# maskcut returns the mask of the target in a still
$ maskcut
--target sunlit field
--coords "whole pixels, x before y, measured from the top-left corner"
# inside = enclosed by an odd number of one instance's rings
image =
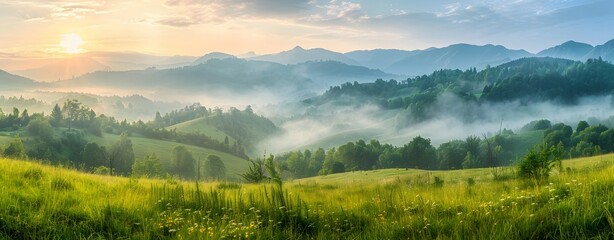
[[[30,162],[2,159],[0,166],[0,238],[25,239],[125,238],[138,239],[165,238],[196,239],[413,239],[578,239],[588,238],[609,239],[614,237],[614,175],[614,155],[601,156],[563,161],[563,172],[556,172],[546,181],[538,182],[516,179],[513,168],[498,169],[503,172],[498,179],[493,179],[490,168],[442,172],[398,169],[345,173],[285,182],[281,184],[196,183],[167,179],[153,180],[93,175]]]

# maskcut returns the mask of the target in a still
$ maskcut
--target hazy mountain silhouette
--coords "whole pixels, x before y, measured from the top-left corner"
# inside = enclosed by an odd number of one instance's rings
[[[198,58],[190,56],[181,56],[177,55],[173,56],[162,56],[131,52],[89,52],[82,55],[95,60],[111,68],[111,70],[117,71],[132,70],[138,70],[151,67],[162,68],[168,68],[179,67],[191,64],[191,63]]]
[[[242,54],[240,54],[235,57],[242,58],[250,58],[258,56],[254,51],[250,51]]]
[[[607,61],[614,62],[614,39],[613,39],[601,45],[598,45],[593,48],[587,55],[588,58],[598,58],[600,57]]]
[[[537,54],[539,56],[545,56],[575,60],[586,60],[587,54],[593,50],[593,46],[588,44],[572,41],[568,41],[562,44],[552,47],[542,51]]]
[[[45,84],[39,83],[31,79],[16,75],[10,73],[2,70],[0,70],[0,90],[4,91],[5,90],[27,90],[33,87],[44,85]]]
[[[331,61],[314,61],[291,65],[286,65],[264,61],[257,61],[234,58],[227,58],[223,59],[212,59],[203,64],[186,66],[172,69],[154,69],[123,71],[104,71],[91,73],[74,79],[54,83],[54,87],[61,88],[73,87],[92,88],[114,88],[124,90],[129,89],[166,94],[177,93],[199,95],[213,95],[223,93],[226,98],[229,94],[248,94],[253,93],[268,94],[273,97],[284,99],[289,98],[298,99],[324,90],[331,86],[350,81],[358,81],[362,82],[373,81],[378,78],[391,78],[395,76],[380,71],[358,66],[351,66],[343,63]]]
[[[447,47],[441,48],[428,49],[411,56],[405,58],[392,64],[388,67],[381,69],[387,72],[399,74],[414,75],[430,74],[434,71],[442,69],[461,69],[463,70],[471,68],[483,69],[489,65],[494,66],[520,58],[532,56],[532,54],[524,50],[511,50],[499,45],[488,45],[480,46],[465,44],[456,44]]]
[[[373,50],[359,50],[346,53],[344,54],[354,60],[360,64],[369,68],[378,69],[384,69],[388,67],[396,62],[401,60],[405,58],[413,56],[422,52],[422,50],[407,51],[403,50],[391,49],[377,49]]]
[[[267,61],[274,62],[284,64],[295,64],[310,61],[336,61],[344,63],[350,65],[360,65],[359,63],[342,54],[342,53],[335,52],[321,48],[309,49],[304,49],[298,46],[290,50],[274,54],[263,55],[250,58],[248,59],[253,60]]]
[[[218,52],[212,52],[207,54],[206,54],[203,56],[194,61],[193,64],[200,64],[205,63],[210,60],[215,59],[220,59],[233,58],[237,58],[234,56],[229,54]]]
[[[78,77],[84,74],[97,71],[107,71],[111,68],[97,61],[87,57],[70,57],[72,58],[61,59],[43,66],[39,67],[22,70],[14,71],[13,72],[19,75],[24,76],[39,81],[49,82],[56,81]]]

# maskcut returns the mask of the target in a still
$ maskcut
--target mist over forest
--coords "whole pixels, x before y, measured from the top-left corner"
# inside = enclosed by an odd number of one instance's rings
[[[429,239],[614,239],[614,32],[614,0],[536,0],[504,1],[462,0],[448,1],[286,0],[38,1],[0,1],[0,225],[0,239]]]

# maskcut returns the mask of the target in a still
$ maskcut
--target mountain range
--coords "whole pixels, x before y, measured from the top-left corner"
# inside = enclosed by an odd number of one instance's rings
[[[479,70],[527,57],[551,57],[582,61],[591,58],[601,58],[607,61],[614,61],[614,39],[601,45],[594,46],[584,43],[569,41],[534,54],[523,50],[514,50],[498,45],[484,45],[456,44],[445,47],[410,51],[394,49],[385,49],[363,50],[341,53],[320,48],[306,49],[298,46],[292,49],[273,54],[256,55],[252,52],[237,56],[219,52],[208,53],[201,57],[177,56],[160,56],[136,53],[92,52],[70,58],[52,59],[42,66],[19,70],[8,70],[13,74],[23,76],[28,78],[19,78],[7,73],[0,75],[0,85],[19,86],[14,84],[19,79],[24,81],[23,86],[31,86],[31,80],[47,82],[65,80],[52,85],[66,87],[77,86],[151,89],[178,88],[192,91],[201,90],[258,91],[271,86],[278,91],[282,85],[285,92],[302,96],[310,92],[317,93],[329,87],[346,82],[362,82],[373,81],[378,78],[387,79],[404,79],[408,77],[428,74],[441,69],[463,69],[475,68]]]
[[[312,61],[296,64],[290,64],[286,65],[272,62],[248,60],[216,54],[223,57],[222,59],[214,58],[207,59],[204,63],[169,69],[153,69],[122,71],[100,71],[83,75],[75,78],[52,83],[52,87],[58,89],[77,88],[130,90],[141,91],[136,93],[147,95],[154,95],[158,97],[187,96],[227,97],[231,95],[242,96],[268,96],[277,100],[281,99],[300,99],[322,91],[330,86],[349,81],[367,82],[379,78],[389,79],[395,76],[378,70],[374,70],[359,66],[354,66],[332,61]]]
[[[276,54],[271,54],[252,57],[247,59],[251,60],[255,60],[275,62],[283,64],[296,64],[309,61],[326,60],[332,61],[336,61],[350,65],[361,65],[352,59],[341,53],[335,52],[328,50],[320,48],[310,49],[304,49],[300,46],[296,46],[296,47],[290,50],[281,52]]]
[[[422,50],[377,49],[371,50],[360,50],[343,53],[336,52],[320,48],[306,49],[298,46],[292,49],[274,54],[270,54],[258,56],[244,57],[246,59],[274,62],[282,64],[295,64],[310,61],[335,61],[351,65],[362,66],[372,69],[376,69],[393,74],[407,76],[414,76],[428,74],[441,69],[465,69],[474,68],[481,70],[489,66],[495,66],[521,58],[532,57],[551,57],[582,61],[592,58],[602,58],[608,61],[614,61],[614,39],[601,45],[593,46],[589,44],[571,41],[549,48],[535,54],[522,50],[514,50],[498,45],[487,44],[487,45],[456,44],[440,48],[430,48]],[[217,57],[215,54],[225,57],[234,56],[226,54],[215,53],[207,58]]]

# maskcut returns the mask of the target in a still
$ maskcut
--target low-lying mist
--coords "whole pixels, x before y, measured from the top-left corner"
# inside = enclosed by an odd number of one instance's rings
[[[437,146],[442,143],[456,139],[463,139],[470,135],[481,136],[491,136],[504,128],[516,132],[531,121],[543,119],[547,119],[554,123],[561,122],[575,127],[578,121],[591,118],[604,119],[614,115],[611,96],[589,97],[583,98],[573,105],[567,105],[554,102],[523,103],[519,101],[500,103],[486,103],[466,102],[453,95],[442,95],[427,111],[430,117],[422,121],[407,121],[412,113],[407,110],[385,110],[373,104],[358,104],[347,106],[328,104],[318,106],[299,104],[290,104],[264,107],[259,109],[260,113],[276,121],[283,133],[262,143],[259,147],[264,151],[276,153],[300,149],[311,149],[319,147],[329,148],[341,145],[351,141],[377,139],[382,142],[400,146],[410,142],[414,137],[419,136],[431,139],[433,145]],[[354,102],[358,99],[347,99],[347,102]]]

